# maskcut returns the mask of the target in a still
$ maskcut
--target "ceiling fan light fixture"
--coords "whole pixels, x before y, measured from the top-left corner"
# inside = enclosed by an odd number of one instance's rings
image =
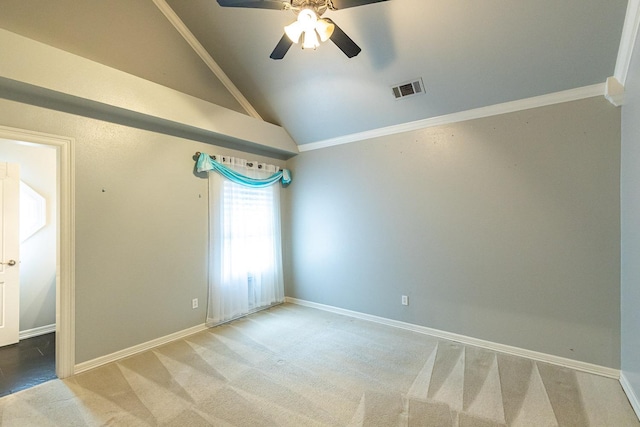
[[[309,7],[301,10],[298,14],[297,20],[290,24],[284,27],[284,30],[290,40],[295,43],[302,43],[302,49],[315,49],[320,45],[320,40],[325,41],[329,39],[333,31],[333,25],[329,22],[323,19],[318,19],[317,13]]]
[[[320,43],[330,40],[349,58],[353,58],[361,52],[361,48],[338,26],[330,18],[321,18],[328,10],[332,11],[375,3],[389,1],[387,0],[217,0],[218,4],[223,7],[249,8],[283,10],[290,11],[297,15],[296,21],[284,27],[284,33],[269,57],[273,60],[282,60],[293,44],[302,44],[303,49],[316,49]]]

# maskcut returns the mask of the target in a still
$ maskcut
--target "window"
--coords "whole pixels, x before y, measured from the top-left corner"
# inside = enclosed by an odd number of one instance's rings
[[[207,322],[210,326],[228,321],[253,311],[284,301],[280,227],[280,187],[278,183],[264,187],[249,186],[231,181],[215,171],[209,171],[209,217],[210,222],[209,269],[209,300]],[[266,171],[245,167],[244,163],[229,168],[250,178],[263,179],[273,175],[276,170],[273,166]],[[238,159],[228,159],[232,162]]]

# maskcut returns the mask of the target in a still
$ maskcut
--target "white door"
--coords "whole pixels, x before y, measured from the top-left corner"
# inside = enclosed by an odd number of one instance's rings
[[[0,163],[0,347],[19,342],[19,232],[19,165],[10,163]]]

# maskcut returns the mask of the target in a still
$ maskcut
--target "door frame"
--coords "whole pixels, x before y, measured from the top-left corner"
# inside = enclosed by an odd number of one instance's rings
[[[57,236],[56,307],[56,375],[60,378],[65,378],[74,374],[75,360],[75,161],[74,154],[75,138],[68,137],[3,126],[0,125],[0,138],[56,148],[57,156],[57,198],[56,202],[57,216]]]

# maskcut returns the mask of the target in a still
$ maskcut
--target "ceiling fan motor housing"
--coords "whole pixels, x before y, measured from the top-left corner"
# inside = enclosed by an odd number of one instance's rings
[[[289,8],[297,14],[302,10],[306,9],[310,9],[314,11],[318,17],[325,13],[327,9],[333,9],[330,0],[291,0]]]

